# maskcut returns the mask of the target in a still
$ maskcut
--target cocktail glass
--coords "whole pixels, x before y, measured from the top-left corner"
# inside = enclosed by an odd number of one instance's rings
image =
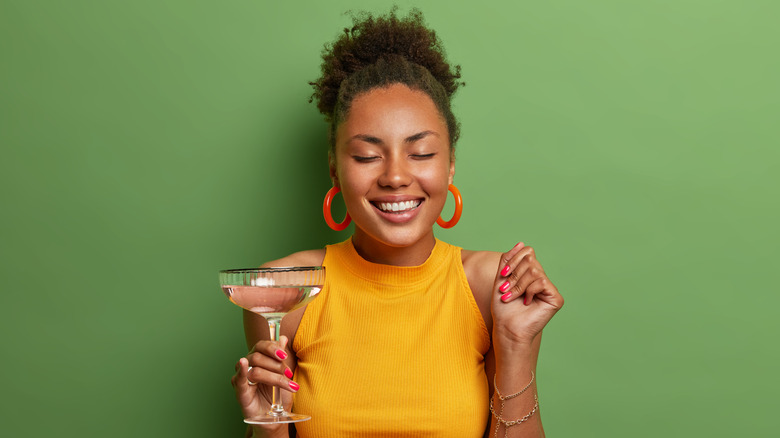
[[[311,266],[309,267],[295,267],[223,270],[219,272],[219,278],[222,289],[231,302],[265,318],[269,324],[270,334],[273,341],[279,341],[281,319],[289,312],[307,304],[320,292],[325,282],[325,268],[321,266]],[[286,412],[282,404],[280,387],[273,386],[271,409],[264,415],[243,420],[249,424],[291,423],[308,420],[311,416]]]

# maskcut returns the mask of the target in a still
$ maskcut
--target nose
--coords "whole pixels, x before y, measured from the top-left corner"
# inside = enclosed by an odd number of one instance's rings
[[[379,186],[387,187],[395,189],[407,186],[411,184],[412,176],[404,159],[400,157],[388,157],[385,161],[385,165],[383,171],[378,180]]]

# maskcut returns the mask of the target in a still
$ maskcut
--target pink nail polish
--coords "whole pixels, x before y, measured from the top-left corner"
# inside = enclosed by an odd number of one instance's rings
[[[291,381],[288,385],[292,390],[297,391],[299,390],[299,385],[296,383]]]
[[[501,276],[507,276],[507,275],[510,271],[510,266],[508,265],[504,267],[500,273]]]
[[[287,378],[291,379],[293,378],[293,374],[291,370],[288,368],[287,368],[284,373],[284,374]]]
[[[281,350],[277,350],[275,353],[278,358],[283,360],[287,358],[287,354],[283,351]]]
[[[501,292],[505,292],[509,289],[510,283],[507,281],[506,280],[499,288],[499,289]]]
[[[511,292],[507,292],[507,293],[501,296],[501,300],[504,301],[505,301],[511,297]]]
[[[528,297],[524,297],[523,301],[524,305],[528,305],[527,298]]]

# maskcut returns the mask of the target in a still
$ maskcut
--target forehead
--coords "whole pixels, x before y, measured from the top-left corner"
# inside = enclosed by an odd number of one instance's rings
[[[428,130],[436,132],[444,139],[448,134],[446,124],[433,101],[427,94],[421,91],[412,89],[402,84],[394,84],[387,87],[373,89],[356,97],[352,103],[346,118],[337,129],[337,144],[340,139],[349,138],[355,135],[364,134],[391,136],[406,136]]]

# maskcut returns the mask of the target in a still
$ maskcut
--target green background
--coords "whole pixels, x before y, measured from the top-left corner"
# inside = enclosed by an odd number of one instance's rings
[[[256,265],[300,249],[321,247],[349,236],[328,230],[319,209],[329,183],[326,161],[326,125],[308,98],[318,73],[320,49],[350,23],[346,9],[388,10],[386,1],[273,2],[269,1],[4,1],[0,3],[0,139],[2,319],[0,435],[7,436],[240,436],[244,430],[229,382],[236,360],[245,353],[240,310],[226,301],[217,284],[216,270]],[[780,96],[777,17],[780,9],[774,1],[505,1],[468,2],[398,1],[402,12],[417,4],[444,41],[451,61],[461,64],[467,86],[458,92],[454,105],[463,125],[455,178],[466,202],[461,224],[436,236],[466,248],[506,251],[521,240],[533,246],[567,303],[546,330],[539,370],[539,390],[545,428],[550,437],[776,436],[778,380],[778,297],[777,276]]]

